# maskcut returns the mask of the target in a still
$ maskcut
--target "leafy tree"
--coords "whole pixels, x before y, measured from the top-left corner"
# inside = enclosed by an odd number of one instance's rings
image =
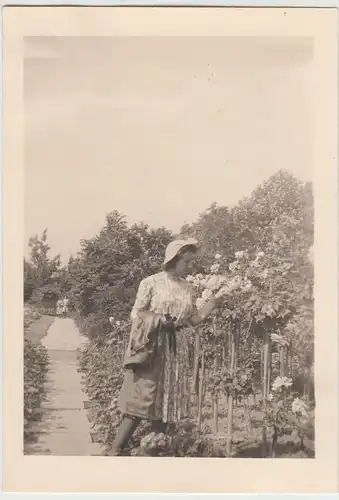
[[[24,259],[24,301],[31,299],[35,302],[40,302],[44,300],[54,300],[57,296],[59,292],[59,287],[58,278],[61,268],[60,255],[50,258],[50,247],[47,240],[47,229],[45,229],[40,238],[37,234],[29,239],[30,256],[29,260]]]
[[[31,263],[24,258],[24,302],[27,302],[30,298],[35,288],[35,281],[34,276],[35,278],[33,267]]]
[[[38,288],[48,283],[54,273],[58,271],[61,264],[59,255],[52,258],[49,257],[50,247],[47,241],[47,229],[45,229],[40,237],[36,235],[30,238],[28,245],[30,249],[30,261],[32,272],[34,276],[35,288]]]
[[[252,286],[246,291],[235,291],[228,297],[224,305],[214,315],[214,328],[211,327],[212,319],[200,327],[205,353],[210,353],[211,361],[215,357],[213,353],[213,338],[217,335],[219,339],[219,347],[223,345],[227,348],[228,334],[233,327],[239,332],[237,341],[242,344],[239,352],[245,352],[249,336],[256,332],[260,339],[265,331],[283,334],[293,346],[293,374],[300,374],[305,368],[310,373],[312,369],[313,357],[313,267],[309,256],[313,241],[313,196],[311,183],[303,184],[287,172],[278,172],[262,185],[257,187],[250,196],[231,209],[214,204],[201,215],[197,223],[183,227],[181,235],[186,236],[194,236],[201,242],[204,252],[199,264],[208,273],[216,253],[223,257],[218,261],[221,273],[227,275],[230,280],[238,276],[246,277],[251,280]],[[247,264],[263,249],[264,257],[252,267]],[[234,263],[236,253],[249,256]],[[195,272],[204,272],[195,268]]]
[[[286,256],[292,252],[297,252],[303,248],[307,249],[313,244],[313,196],[311,183],[304,184],[295,178],[292,174],[282,171],[278,171],[265,182],[256,188],[250,196],[242,200],[233,208],[213,204],[201,215],[196,223],[184,226],[181,231],[182,236],[193,236],[202,244],[204,257],[198,264],[211,265],[215,252],[223,254],[228,263],[232,261],[236,251],[247,250],[253,255],[259,250],[264,249],[276,242],[281,244],[280,256]]]
[[[68,264],[68,281],[72,298],[82,316],[87,316],[92,313],[97,313],[102,317],[114,314],[118,317],[126,317],[133,303],[138,283],[146,276],[159,270],[165,247],[171,239],[171,233],[164,228],[152,229],[142,223],[128,227],[125,218],[116,210],[107,215],[105,224],[101,231],[94,238],[81,241],[81,250],[76,258],[71,258]]]

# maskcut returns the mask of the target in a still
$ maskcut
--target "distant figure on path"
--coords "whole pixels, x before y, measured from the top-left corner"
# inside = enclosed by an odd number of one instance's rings
[[[63,307],[63,301],[61,298],[57,300],[56,307],[56,312],[57,316],[61,316]]]
[[[63,316],[67,316],[68,312],[69,303],[69,299],[65,296],[62,303],[62,312]]]

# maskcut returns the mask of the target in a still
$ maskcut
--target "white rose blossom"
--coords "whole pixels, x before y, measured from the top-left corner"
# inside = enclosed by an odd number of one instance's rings
[[[229,264],[229,269],[230,271],[234,271],[238,266],[238,262],[236,261],[233,262]]]
[[[300,414],[304,417],[308,418],[307,407],[307,406],[303,401],[296,397],[292,403],[292,412],[296,414]]]
[[[291,379],[287,377],[282,377],[278,376],[274,381],[272,385],[272,389],[273,391],[277,391],[281,389],[283,387],[290,387],[292,384],[292,379]]]
[[[211,273],[215,273],[218,272],[218,271],[220,267],[221,266],[217,263],[216,263],[212,265],[210,269]]]

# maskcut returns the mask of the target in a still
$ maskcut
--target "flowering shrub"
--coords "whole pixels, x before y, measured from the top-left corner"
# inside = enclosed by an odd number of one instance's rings
[[[24,308],[24,330],[27,330],[31,325],[32,324],[41,317],[40,313],[36,311],[36,309],[26,305]]]
[[[144,426],[143,432],[137,432],[138,438],[133,437],[132,440],[136,445],[131,447],[129,452],[130,456],[159,457],[224,457],[225,455],[220,445],[216,444],[214,440],[203,434],[190,425],[187,430],[184,424],[172,425],[170,429],[166,434],[162,433],[158,434],[154,432],[148,432]],[[140,443],[138,447],[137,442]]]
[[[132,456],[173,456],[173,450],[172,439],[170,436],[160,433],[151,432],[142,438],[140,442],[140,446],[138,448],[134,448],[131,453]]]
[[[191,283],[199,296],[196,304],[198,308],[208,301],[214,294],[218,297],[226,297],[221,307],[227,308],[223,317],[227,318],[238,319],[254,317],[258,323],[263,323],[265,319],[282,319],[291,313],[289,297],[281,293],[274,289],[281,288],[285,285],[293,294],[287,275],[292,266],[291,262],[284,262],[259,250],[251,259],[247,251],[236,251],[234,260],[227,267],[219,253],[215,257],[215,261],[210,268],[210,273],[187,276],[187,281]]]
[[[96,334],[95,341],[89,342],[80,354],[79,359],[80,365],[85,375],[85,389],[91,403],[91,409],[93,422],[93,430],[98,433],[100,441],[109,448],[113,441],[116,430],[120,422],[120,416],[118,406],[118,398],[123,380],[123,359],[125,342],[128,331],[128,327],[126,322],[116,321],[114,326],[110,333]]]
[[[264,410],[264,429],[273,428],[272,449],[271,453],[274,455],[275,451],[275,446],[279,436],[286,434],[296,433],[300,440],[301,447],[303,447],[304,433],[310,421],[310,417],[309,408],[305,401],[289,392],[292,384],[292,380],[286,377],[277,377],[272,384],[272,390],[267,399],[263,399],[258,405]]]
[[[44,346],[34,344],[25,338],[24,343],[24,432],[26,437],[29,433],[30,423],[38,418],[40,414],[39,410],[43,394],[47,371],[48,363],[48,358],[47,351]]]
[[[211,335],[221,336],[221,345],[227,344],[228,340],[234,344],[233,352],[228,345],[228,359],[207,374],[207,388],[212,396],[226,395],[238,400],[256,392],[255,380],[259,375],[257,363],[261,356],[261,367],[265,364],[266,374],[261,373],[260,381],[266,385],[265,391],[272,391],[268,398],[264,396],[259,405],[264,411],[264,428],[274,428],[273,449],[279,435],[295,431],[302,441],[307,412],[305,404],[293,398],[290,392],[281,395],[281,390],[290,391],[293,381],[283,374],[287,371],[292,374],[288,358],[295,361],[295,368],[298,373],[303,372],[301,352],[294,353],[294,359],[291,354],[292,345],[303,345],[309,353],[313,338],[313,324],[311,320],[308,325],[308,343],[301,344],[301,325],[312,305],[307,306],[305,311],[305,300],[312,296],[312,280],[308,280],[309,263],[281,256],[279,245],[283,245],[282,241],[277,245],[273,242],[266,253],[260,250],[254,253],[246,250],[235,252],[234,259],[228,262],[220,254],[216,254],[207,274],[188,275],[187,281],[192,284],[197,296],[196,304],[199,309],[213,296],[220,297],[219,307],[214,316],[214,330]],[[260,354],[253,345],[248,345],[249,336],[251,331],[261,340]],[[212,337],[208,335],[203,347],[209,354],[208,344]],[[305,268],[305,276],[300,280],[299,269],[303,264]],[[200,328],[204,339],[209,329],[206,325]],[[266,345],[266,359],[262,358],[264,353],[262,340]],[[213,357],[219,356],[217,347],[215,347]],[[276,378],[271,386],[270,379],[274,373]],[[299,324],[299,332],[291,326]],[[238,355],[242,358],[239,366],[237,360]]]
[[[24,436],[26,441],[31,431],[31,426],[32,422],[37,420],[41,417],[40,408],[44,392],[44,385],[46,378],[49,360],[46,348],[40,344],[40,340],[46,333],[53,320],[52,318],[42,317],[41,313],[36,310],[36,308],[29,305],[25,305],[24,310]]]
[[[206,387],[211,396],[218,398],[231,395],[234,399],[240,402],[249,396],[255,394],[256,390],[255,381],[257,370],[257,364],[255,356],[248,356],[242,360],[241,366],[231,369],[230,365],[227,363],[219,365],[216,370],[210,370],[206,375]]]

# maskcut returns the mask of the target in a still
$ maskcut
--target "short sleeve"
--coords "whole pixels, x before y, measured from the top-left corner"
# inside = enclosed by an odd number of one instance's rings
[[[150,304],[153,292],[153,286],[152,282],[149,277],[141,281],[138,290],[135,302],[130,315],[132,320],[136,318],[138,312],[143,311],[148,309]]]

